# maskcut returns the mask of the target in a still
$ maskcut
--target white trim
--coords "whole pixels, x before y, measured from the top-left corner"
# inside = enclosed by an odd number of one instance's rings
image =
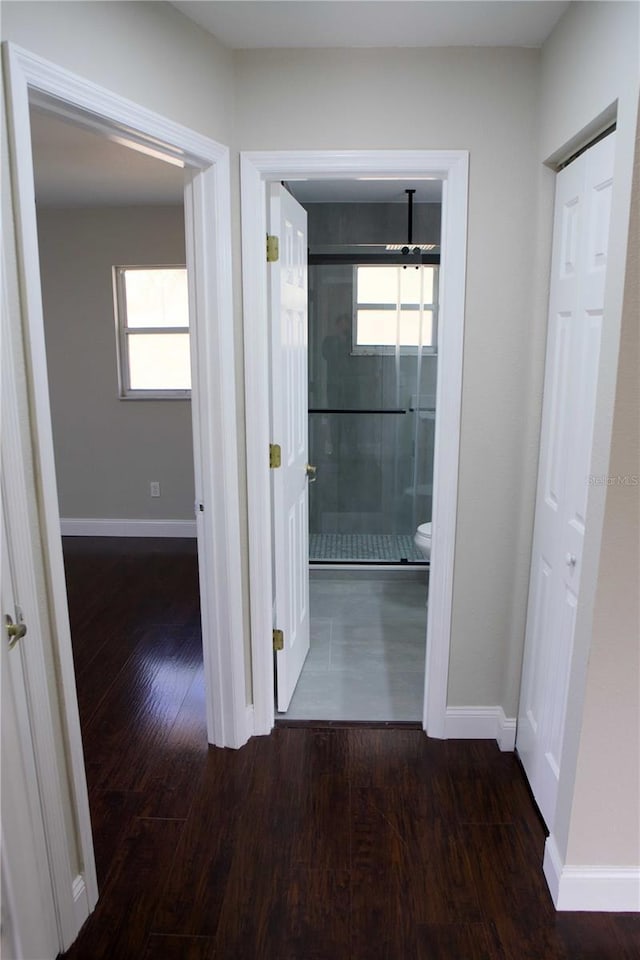
[[[181,271],[187,281],[185,264],[173,264],[168,263],[143,265],[135,264],[117,264],[112,267],[112,280],[114,304],[114,317],[117,351],[118,396],[120,400],[183,400],[191,398],[191,388],[156,387],[152,388],[131,388],[131,354],[130,349],[131,337],[154,335],[152,336],[175,335],[190,336],[189,311],[188,301],[185,301],[187,312],[187,324],[180,326],[132,326],[129,322],[129,306],[127,296],[126,274],[137,271],[152,272]]]
[[[204,507],[197,515],[208,737],[219,746],[239,746],[247,740],[242,611],[234,366],[231,267],[230,173],[228,148],[143,108],[7,42],[3,46],[21,303],[27,370],[21,372],[29,385],[33,447],[22,451],[19,435],[9,437],[7,462],[13,466],[35,460],[39,472],[40,540],[16,544],[22,563],[32,572],[37,562],[33,553],[41,547],[50,593],[51,622],[33,633],[46,642],[50,625],[57,662],[80,852],[87,895],[74,904],[64,818],[61,814],[53,764],[60,751],[54,748],[36,754],[43,785],[43,804],[57,907],[62,916],[61,949],[67,948],[79,931],[77,905],[85,901],[90,910],[98,899],[62,556],[41,297],[29,108],[33,102],[101,132],[114,134],[181,161],[190,170],[185,188],[185,227],[192,316],[193,420],[196,500]],[[45,737],[46,720],[40,715],[40,686],[46,696],[46,677],[41,677],[32,700],[35,735]],[[29,518],[26,499],[20,510]],[[57,829],[50,818],[61,819]],[[50,738],[55,728],[49,723]]]
[[[247,739],[254,735],[255,730],[254,709],[253,705],[247,705],[245,709],[245,727],[246,731]]]
[[[186,256],[189,278],[193,388],[192,407],[196,501],[205,508],[197,513],[203,642],[206,681],[208,734],[210,742],[220,746],[239,746],[246,741],[244,730],[245,689],[242,614],[240,542],[234,365],[227,360],[234,352],[231,277],[231,229],[229,149],[10,44],[5,44],[16,178],[16,215],[21,224],[19,254],[23,273],[37,444],[41,467],[44,520],[59,638],[69,633],[61,550],[40,287],[30,131],[28,110],[30,101],[105,133],[116,130],[131,142],[151,146],[161,156],[179,157],[189,168],[184,195]]]
[[[2,375],[2,434],[1,441],[3,517],[11,556],[16,600],[22,611],[29,633],[16,652],[20,663],[20,675],[13,674],[15,696],[25,700],[21,727],[24,768],[32,766],[34,783],[24,801],[32,808],[31,823],[34,830],[41,819],[48,862],[42,868],[49,876],[60,950],[68,948],[80,930],[72,893],[74,874],[71,861],[74,838],[69,836],[65,811],[69,788],[65,786],[70,773],[59,760],[61,750],[57,742],[60,730],[59,704],[49,682],[49,666],[46,645],[51,642],[52,624],[43,618],[36,569],[32,556],[32,537],[38,533],[31,520],[27,495],[30,486],[29,453],[25,450],[18,405],[18,388],[16,374],[21,358],[8,323],[6,259],[2,249],[3,303],[2,341],[5,364]],[[78,821],[80,849],[86,883],[88,912],[95,905],[98,895],[75,687],[75,678],[72,672],[65,714],[67,733],[72,754],[71,785]],[[67,665],[62,658],[60,665],[63,672]]]
[[[91,913],[92,907],[88,899],[88,893],[84,877],[82,874],[76,876],[72,884],[72,898],[76,915],[76,921],[79,930],[82,926],[87,916]]]
[[[598,866],[572,866],[563,864],[554,836],[550,835],[546,840],[543,865],[544,873],[557,911],[620,912],[640,912],[640,867]]]
[[[269,398],[267,280],[264,240],[266,232],[266,181],[300,178],[320,179],[395,176],[406,178],[428,175],[444,179],[441,247],[439,364],[434,475],[434,512],[423,726],[431,737],[445,737],[457,500],[462,377],[467,219],[468,151],[312,151],[246,152],[241,154],[241,187],[245,378],[251,635],[256,733],[268,733],[274,722],[273,690],[271,532],[270,482],[267,451],[270,440]]]
[[[195,520],[169,520],[74,518],[60,518],[61,535],[66,536],[93,537],[133,537],[166,538],[195,538],[197,534],[197,525]]]
[[[501,751],[513,751],[515,746],[516,719],[507,717],[501,706],[465,706],[461,707],[448,707],[446,711],[445,732],[445,739],[495,739]]]
[[[248,740],[245,722],[246,696],[242,581],[235,370],[235,353],[232,291],[230,173],[228,149],[208,141],[218,156],[207,168],[194,173],[185,188],[185,234],[190,306],[195,313],[189,330],[192,365],[192,410],[195,488],[196,510],[207,715],[208,740],[216,746],[238,748]]]

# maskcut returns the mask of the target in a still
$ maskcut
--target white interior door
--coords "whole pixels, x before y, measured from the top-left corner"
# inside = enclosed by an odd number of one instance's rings
[[[549,828],[553,825],[561,758],[588,502],[588,474],[591,455],[608,247],[615,139],[612,134],[581,155],[557,176],[541,445],[521,697],[516,745],[537,803]]]
[[[308,447],[307,316],[307,237],[306,212],[280,184],[271,184],[269,199],[269,232],[279,238],[279,260],[269,265],[271,320],[271,365],[272,441],[281,447],[281,466],[272,471],[275,614],[274,626],[284,633],[284,646],[276,655],[277,710],[286,712],[309,649],[308,550],[308,488],[307,469]]]
[[[2,871],[2,957],[6,960],[25,958],[44,960],[57,956],[60,947],[34,753],[26,688],[23,670],[21,645],[29,642],[28,634],[9,649],[6,615],[19,624],[21,615],[14,589],[6,527],[5,523],[0,521],[2,529],[2,638],[1,647],[2,703],[1,796],[2,826],[1,849]]]

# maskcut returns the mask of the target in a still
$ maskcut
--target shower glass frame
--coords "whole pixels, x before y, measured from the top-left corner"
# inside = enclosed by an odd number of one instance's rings
[[[309,458],[318,468],[318,482],[310,486],[310,561],[313,565],[354,564],[425,566],[426,562],[412,541],[418,524],[431,520],[437,360],[439,254],[422,254],[418,256],[374,255],[369,251],[344,253],[335,248],[329,253],[309,254]],[[413,267],[434,266],[433,293],[428,304],[418,304],[421,332],[425,307],[433,312],[433,343],[402,346],[387,344],[364,346],[356,344],[355,268],[369,265]],[[349,271],[336,270],[332,284],[343,287],[342,298],[346,304],[346,287],[351,287],[341,329],[331,329],[318,291],[317,269],[348,266]],[[351,374],[358,366],[370,369],[379,389],[358,394],[358,374]],[[396,327],[399,332],[401,300],[398,296]],[[344,341],[341,354],[336,352],[340,336]],[[326,367],[324,383],[317,372]],[[327,341],[332,341],[333,355],[328,353]]]

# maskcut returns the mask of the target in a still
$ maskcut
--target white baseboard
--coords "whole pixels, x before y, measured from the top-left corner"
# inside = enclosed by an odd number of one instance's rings
[[[159,537],[196,538],[196,520],[142,520],[120,519],[74,519],[61,519],[60,523],[62,536],[123,537]]]
[[[91,913],[92,908],[89,902],[88,893],[84,877],[81,873],[74,878],[72,885],[72,891],[73,911],[75,916],[76,934],[77,935]],[[65,944],[67,950],[71,943]]]
[[[245,716],[246,734],[246,740],[248,740],[255,735],[254,705],[250,704],[246,706]]]
[[[445,739],[496,739],[501,751],[513,751],[515,747],[516,719],[506,717],[503,708],[499,706],[479,707],[448,707],[446,711],[445,726]]]
[[[546,841],[543,865],[544,873],[557,911],[640,912],[640,867],[592,866],[579,866],[563,865],[554,837],[550,835]]]

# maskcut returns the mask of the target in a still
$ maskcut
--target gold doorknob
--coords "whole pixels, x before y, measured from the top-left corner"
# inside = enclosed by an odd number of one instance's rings
[[[317,478],[316,477],[317,469],[315,465],[306,464],[306,474],[309,480],[309,483],[315,482]]]
[[[8,640],[9,649],[13,649],[18,642],[26,635],[27,627],[25,623],[21,620],[17,623],[14,622],[10,615],[6,614],[5,617],[5,622]]]

